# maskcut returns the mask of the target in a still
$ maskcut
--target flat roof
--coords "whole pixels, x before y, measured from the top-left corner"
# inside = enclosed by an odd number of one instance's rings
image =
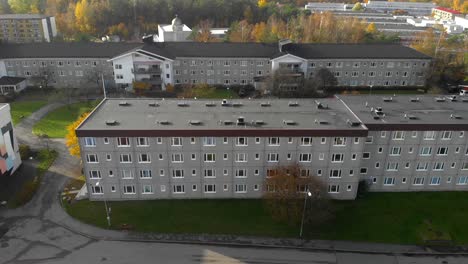
[[[20,83],[26,80],[25,78],[21,77],[3,76],[0,79],[0,86],[7,85],[15,85]]]
[[[53,17],[51,16],[44,15],[38,14],[2,14],[1,16],[0,14],[0,19],[41,19],[49,17]]]
[[[371,96],[355,95],[340,95],[339,98],[343,100],[353,113],[371,130],[397,129],[401,128],[403,130],[409,129],[416,130],[433,130],[468,129],[468,97],[440,95],[414,95],[410,96],[406,95],[375,95]],[[382,113],[378,114],[379,110]]]
[[[76,132],[80,136],[93,134],[97,131],[116,132],[120,131],[122,135],[129,135],[138,131],[148,133],[152,135],[171,135],[185,133],[195,136],[194,132],[205,135],[221,135],[228,136],[232,132],[248,135],[258,135],[259,131],[266,135],[282,135],[286,131],[301,131],[306,134],[315,131],[322,135],[332,135],[332,131],[347,131],[356,136],[360,135],[365,136],[367,130],[339,99],[335,98],[325,99],[280,99],[266,100],[249,99],[228,100],[224,106],[221,99],[213,100],[182,100],[170,99],[166,100],[144,99],[105,99],[81,125]],[[120,133],[110,133],[116,136]]]

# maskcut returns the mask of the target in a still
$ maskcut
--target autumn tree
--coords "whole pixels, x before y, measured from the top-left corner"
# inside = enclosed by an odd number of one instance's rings
[[[259,6],[257,7],[264,8],[267,6],[268,2],[267,0],[258,0],[257,5]]]
[[[125,24],[123,23],[119,23],[119,24],[111,26],[108,28],[108,32],[106,32],[110,35],[116,35],[122,38],[123,39],[128,39],[129,35],[129,30]]]
[[[304,212],[304,222],[310,224],[316,224],[321,223],[331,217],[333,212],[325,186],[322,181],[310,173],[311,170],[304,168],[297,164],[278,166],[269,170],[264,182],[264,189],[265,191],[263,196],[266,206],[274,219],[292,224],[296,224],[300,223]],[[306,208],[304,205],[305,199],[308,199]],[[310,192],[310,196],[306,193]]]
[[[87,113],[83,113],[78,119],[71,124],[67,126],[66,145],[68,147],[70,155],[78,157],[82,157],[80,155],[80,149],[79,140],[76,134],[76,130],[79,125],[87,118],[90,113],[88,111]]]
[[[88,34],[92,34],[95,32],[95,28],[92,20],[93,20],[95,14],[92,7],[89,2],[88,0],[81,0],[76,3],[75,12],[75,20],[76,26],[80,32]]]
[[[360,2],[356,2],[352,9],[352,11],[362,11],[363,9],[363,7]]]
[[[190,37],[193,40],[197,42],[213,42],[218,40],[211,34],[211,30],[213,25],[212,21],[208,20],[203,20],[197,25],[199,26],[194,27],[192,33]]]
[[[366,32],[370,34],[375,34],[377,31],[376,27],[374,23],[369,23],[369,24],[366,29]]]

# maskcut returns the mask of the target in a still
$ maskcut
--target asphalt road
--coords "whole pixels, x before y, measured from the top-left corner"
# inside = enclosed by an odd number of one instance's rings
[[[51,140],[50,146],[58,151],[59,155],[49,172],[45,174],[41,185],[33,200],[23,207],[13,210],[0,209],[0,264],[13,263],[52,263],[80,264],[105,263],[162,263],[167,264],[202,263],[207,264],[226,263],[231,264],[238,263],[267,264],[296,264],[315,263],[322,264],[335,263],[364,264],[368,263],[387,264],[468,264],[468,256],[464,257],[447,256],[441,257],[435,255],[419,256],[412,256],[385,254],[367,254],[308,251],[301,250],[214,246],[114,241],[92,239],[71,231],[61,225],[64,215],[58,199],[58,192],[66,182],[68,178],[77,175],[80,171],[79,161],[69,155],[65,146],[63,140]],[[42,109],[19,124],[16,131],[20,142],[25,142],[38,147],[37,139],[31,133],[32,125],[57,105],[53,105]]]

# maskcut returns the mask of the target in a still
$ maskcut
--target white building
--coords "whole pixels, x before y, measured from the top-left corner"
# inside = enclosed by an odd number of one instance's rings
[[[397,2],[377,1],[373,1],[369,0],[367,4],[365,4],[366,9],[378,11],[383,12],[392,12],[398,10],[404,10],[410,14],[417,15],[426,15],[431,14],[431,10],[437,6],[433,3],[411,2]]]
[[[189,38],[193,31],[190,27],[182,23],[181,19],[177,15],[172,21],[171,25],[165,24],[158,26],[158,35],[153,35],[153,42],[188,42],[193,41]],[[209,31],[211,31],[212,36],[216,38],[223,39],[230,28],[213,28]]]
[[[11,118],[10,109],[10,104],[0,104],[0,177],[6,177],[14,173],[18,168],[21,164],[21,160],[19,152],[19,146],[17,141],[15,137],[14,130]]]

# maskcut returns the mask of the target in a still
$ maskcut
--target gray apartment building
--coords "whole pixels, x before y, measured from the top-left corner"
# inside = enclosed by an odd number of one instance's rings
[[[48,85],[60,88],[72,87],[76,88],[101,86],[96,81],[96,76],[103,74],[107,86],[132,89],[138,86],[146,86],[153,90],[164,90],[167,85],[204,83],[229,86],[236,85],[253,85],[264,77],[270,76],[279,69],[295,75],[301,80],[313,78],[321,68],[326,68],[336,76],[339,86],[393,87],[424,86],[430,65],[431,58],[408,47],[391,44],[296,44],[289,41],[281,41],[277,44],[253,43],[206,43],[188,42],[138,43],[46,43],[24,44],[0,44],[0,76],[22,77],[27,78],[28,85],[40,85],[40,81],[46,79]]]
[[[165,100],[143,99],[105,99],[77,129],[86,181],[91,200],[108,199],[113,200],[192,198],[260,198],[265,191],[273,191],[274,187],[264,185],[264,178],[274,174],[276,166],[297,163],[302,166],[301,175],[320,178],[326,185],[331,197],[338,199],[354,199],[360,179],[368,181],[372,191],[412,191],[467,190],[468,186],[467,113],[468,100],[427,96],[416,98],[406,96],[390,97],[373,96],[363,97],[344,96],[317,100],[308,99],[240,100]]]
[[[0,14],[0,39],[2,42],[13,43],[36,42],[51,42],[57,35],[57,28],[54,16],[49,16],[37,14]]]

